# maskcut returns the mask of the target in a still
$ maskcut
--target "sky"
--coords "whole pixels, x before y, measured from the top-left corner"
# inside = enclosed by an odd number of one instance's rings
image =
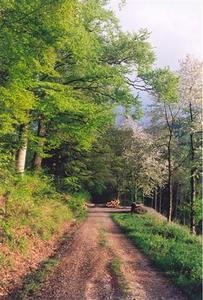
[[[127,31],[137,31],[141,28],[147,28],[151,33],[150,40],[157,57],[157,66],[161,67],[166,66],[170,66],[172,70],[178,70],[178,61],[184,58],[188,53],[202,59],[203,51],[203,1],[197,0],[126,0],[126,4],[119,11],[119,4],[120,0],[111,0],[111,5],[119,18],[122,28]]]
[[[156,67],[160,67],[169,66],[173,71],[177,71],[179,66],[179,60],[183,59],[188,53],[202,60],[203,60],[203,1],[197,0],[126,0],[126,4],[119,10],[119,6],[120,0],[111,0],[111,8],[114,10],[120,21],[121,26],[123,30],[132,32],[132,31],[136,32],[141,28],[147,28],[151,34],[149,40],[152,46],[156,56]],[[146,125],[149,120],[146,113],[149,108],[148,105],[151,103],[152,99],[149,95],[143,94],[142,97],[142,106],[145,114],[141,121],[141,125]]]

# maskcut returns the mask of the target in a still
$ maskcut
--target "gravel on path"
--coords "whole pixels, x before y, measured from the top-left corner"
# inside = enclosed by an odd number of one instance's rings
[[[89,211],[87,219],[81,225],[74,235],[70,245],[68,242],[63,244],[63,252],[60,258],[60,262],[56,267],[40,294],[29,299],[36,300],[126,300],[186,300],[187,298],[174,286],[172,282],[153,266],[149,260],[131,243],[112,220],[110,214],[114,212],[119,212],[126,211],[126,209],[114,209],[102,207],[91,207]],[[118,291],[118,285],[110,267],[109,267],[114,258],[118,257],[122,263],[122,273],[129,286],[129,293],[124,296]]]

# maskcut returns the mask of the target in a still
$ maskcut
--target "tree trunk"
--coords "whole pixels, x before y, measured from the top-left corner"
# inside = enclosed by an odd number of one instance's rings
[[[168,166],[168,195],[169,199],[168,208],[168,214],[167,218],[170,223],[172,219],[172,213],[173,199],[173,195],[172,176],[172,166],[171,161],[172,163],[171,150],[171,145],[173,134],[173,119],[174,119],[170,106],[168,106],[170,114],[172,119],[171,123],[170,123],[167,111],[166,105],[164,104],[165,117],[167,126],[169,132],[169,136],[167,148],[168,152],[167,154]]]
[[[155,189],[154,192],[154,208],[157,212],[157,189]]]
[[[159,194],[159,207],[158,210],[160,214],[162,211],[162,191],[160,187]]]
[[[179,198],[179,184],[176,184],[176,187],[175,192],[176,190],[175,197],[174,212],[174,219],[177,220],[178,218],[178,212],[177,214],[178,210]]]
[[[137,202],[138,200],[138,199],[137,195],[138,197],[137,184],[135,184],[134,189],[135,189],[134,192],[134,201]]]
[[[38,146],[38,150],[35,154],[34,156],[34,160],[33,164],[35,171],[39,171],[41,169],[42,161],[43,158],[42,158],[41,154],[43,150],[44,144],[45,142],[43,138],[45,137],[46,133],[45,121],[43,116],[41,116],[39,121],[38,124],[38,135],[39,139]]]
[[[151,208],[153,208],[154,198],[154,192],[153,195],[151,198]]]
[[[23,124],[21,125],[20,126],[20,130],[19,137],[20,147],[17,153],[16,165],[16,169],[17,173],[21,174],[23,175],[25,168],[26,156],[27,152],[28,134],[28,125]]]
[[[171,222],[172,218],[172,214],[173,198],[173,193],[172,178],[172,174],[171,157],[171,144],[172,134],[170,133],[168,145],[168,182],[169,196],[168,194],[169,198],[169,202],[168,215],[168,221]]]
[[[190,213],[190,230],[192,234],[195,234],[196,230],[195,229],[195,208],[196,192],[196,187],[195,176],[195,172],[193,168],[192,167],[191,174],[191,178],[190,182],[191,186],[191,196]]]
[[[190,200],[190,230],[192,234],[195,234],[196,230],[195,229],[195,209],[196,191],[196,184],[195,180],[196,174],[196,170],[194,166],[195,158],[194,136],[194,134],[192,131],[193,119],[192,106],[191,102],[189,103],[190,115],[191,128],[190,137],[190,142],[191,160],[191,174],[190,183],[191,187]]]
[[[193,118],[192,108],[192,104],[190,101],[189,105],[190,113],[190,145],[191,159],[190,184],[191,188],[190,195],[190,232],[193,234],[195,234],[195,209],[196,191],[195,177],[196,175],[196,169],[194,165],[195,161],[195,154],[194,137],[194,133],[192,132]]]

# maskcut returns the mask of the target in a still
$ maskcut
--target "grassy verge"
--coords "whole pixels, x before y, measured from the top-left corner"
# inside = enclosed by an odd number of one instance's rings
[[[46,241],[50,240],[53,235],[58,233],[64,223],[74,218],[77,220],[84,218],[86,211],[84,204],[85,202],[84,194],[69,196],[68,200],[62,195],[56,191],[50,179],[44,176],[31,176],[26,175],[22,178],[15,177],[12,182],[10,182],[6,185],[0,186],[0,196],[6,192],[8,193],[5,206],[5,212],[2,212],[0,216],[1,242],[7,245],[12,250],[17,250],[24,254],[28,245],[30,237],[34,236]]]
[[[18,274],[17,269],[19,268],[18,264],[22,263],[25,270],[29,270],[29,264],[33,262],[37,263],[41,258],[41,248],[49,252],[46,247],[52,242],[54,237],[60,237],[65,229],[65,224],[74,219],[79,222],[86,216],[85,202],[88,196],[83,194],[67,196],[56,191],[53,182],[49,177],[42,175],[32,175],[26,174],[22,177],[17,176],[13,176],[9,174],[4,175],[0,174],[0,196],[5,195],[5,200],[2,207],[0,207],[0,273],[5,274],[5,278],[12,278],[13,282],[17,281]],[[2,293],[6,285],[10,283],[5,279],[1,277],[0,284],[0,294]],[[33,260],[31,255],[34,255]]]
[[[202,262],[202,248],[200,238],[193,236],[191,236],[187,228],[176,224],[169,224],[163,219],[158,217],[154,214],[148,213],[144,215],[116,214],[112,216],[113,219],[130,238],[146,255],[168,275],[173,279],[177,286],[181,288],[185,292],[193,299],[201,299]]]

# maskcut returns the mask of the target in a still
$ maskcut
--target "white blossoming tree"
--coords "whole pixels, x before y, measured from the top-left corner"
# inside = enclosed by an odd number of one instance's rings
[[[162,160],[161,155],[154,143],[152,136],[148,134],[142,129],[138,127],[133,123],[131,126],[133,132],[132,137],[131,145],[126,150],[124,154],[129,170],[131,170],[132,182],[134,187],[136,191],[141,190],[145,196],[151,196],[156,188],[161,186],[165,183],[166,175],[166,166],[165,161]]]
[[[182,107],[182,114],[184,122],[185,130],[188,135],[189,139],[190,161],[190,225],[191,233],[195,233],[195,218],[196,194],[196,182],[200,172],[201,164],[200,154],[201,146],[201,107],[202,103],[203,81],[203,64],[199,60],[194,58],[188,55],[180,64],[179,77],[179,87],[180,99]]]

